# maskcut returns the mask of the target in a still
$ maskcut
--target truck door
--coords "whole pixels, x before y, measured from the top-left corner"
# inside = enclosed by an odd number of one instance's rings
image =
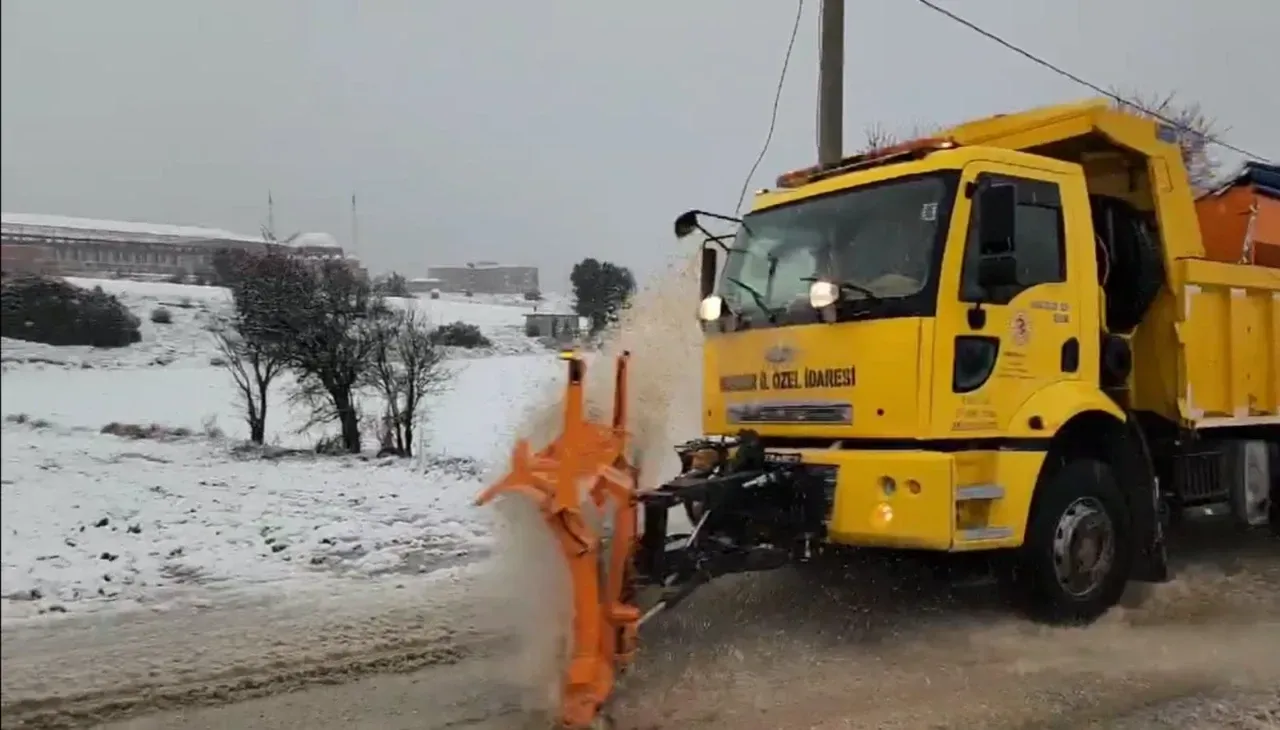
[[[1081,257],[1094,255],[1087,214],[1081,223],[1071,224],[1063,213],[1064,191],[1075,205],[1088,205],[1083,182],[1065,174],[992,162],[976,162],[966,166],[949,240],[963,243],[948,245],[940,287],[935,346],[936,361],[932,407],[934,435],[945,438],[985,438],[1027,432],[1027,424],[1010,424],[1021,405],[1036,392],[1059,381],[1080,379],[1086,371],[1081,357],[1097,348],[1082,346],[1082,313],[1097,312],[1097,282],[1084,283],[1089,274]],[[1012,210],[1004,243],[983,240],[982,212],[1000,208],[984,204],[984,196],[1004,196],[1004,211]],[[1068,257],[1067,241],[1078,237],[1084,249]],[[1092,306],[1082,307],[1082,292],[1093,292]]]

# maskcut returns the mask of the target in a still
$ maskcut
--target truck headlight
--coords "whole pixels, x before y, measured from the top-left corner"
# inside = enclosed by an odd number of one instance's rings
[[[705,322],[709,322],[717,320],[721,317],[723,310],[723,301],[721,297],[716,295],[710,295],[702,300],[699,305],[698,312],[699,319]]]
[[[831,282],[819,280],[812,282],[809,291],[809,300],[812,307],[816,309],[822,309],[834,304],[839,300],[840,294],[840,290],[839,286]]]

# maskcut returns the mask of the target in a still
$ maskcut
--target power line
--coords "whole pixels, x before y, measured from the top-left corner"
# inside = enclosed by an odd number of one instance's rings
[[[771,143],[776,127],[782,92],[798,31],[803,16],[804,0],[798,0],[795,20],[786,49],[773,100],[769,126],[766,137],[760,152],[744,180],[738,201],[733,211],[739,212],[745,198],[750,182],[766,155]]]
[[[930,0],[916,0],[922,5],[956,22],[1037,64],[1059,75],[1123,105],[1130,106],[1168,125],[1201,137],[1206,141],[1259,161],[1265,161],[1266,158],[1210,135],[1201,133],[1189,128],[1185,125],[1153,110],[1144,108],[1140,105],[1058,66],[952,12]]]

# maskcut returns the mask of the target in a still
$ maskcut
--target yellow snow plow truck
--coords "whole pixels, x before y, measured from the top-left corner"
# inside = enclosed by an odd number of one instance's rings
[[[690,210],[674,222],[677,237],[704,233],[698,317],[704,330],[702,436],[678,447],[682,473],[655,488],[637,491],[637,470],[627,461],[626,355],[618,359],[613,421],[594,424],[583,414],[584,359],[569,353],[563,434],[541,451],[519,443],[509,473],[481,496],[480,503],[514,490],[538,501],[574,576],[573,652],[563,684],[561,720],[569,728],[598,724],[619,672],[633,659],[640,624],[720,575],[785,567],[843,549],[912,551],[965,560],[982,553],[1005,588],[1035,619],[1084,624],[1116,604],[1128,581],[1166,581],[1169,523],[1197,506],[1224,506],[1244,527],[1280,527],[1280,267],[1280,167],[1253,162],[1218,191],[1195,196],[1172,129],[1098,100],[982,119],[921,139],[784,175],[740,219]],[[613,522],[608,538],[596,532],[583,509],[607,509]],[[672,534],[667,521],[674,510],[689,520],[688,534]],[[657,586],[660,598],[638,607],[638,588]],[[715,237],[709,219],[733,224],[733,233]]]

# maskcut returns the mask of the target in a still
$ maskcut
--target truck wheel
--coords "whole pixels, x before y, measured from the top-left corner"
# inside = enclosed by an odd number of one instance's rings
[[[1090,623],[1119,602],[1129,578],[1133,557],[1132,530],[1124,499],[1111,468],[1096,459],[1080,458],[1069,462],[1039,485],[1023,548],[1018,554],[1016,588],[1025,607],[1035,619],[1055,623]]]

